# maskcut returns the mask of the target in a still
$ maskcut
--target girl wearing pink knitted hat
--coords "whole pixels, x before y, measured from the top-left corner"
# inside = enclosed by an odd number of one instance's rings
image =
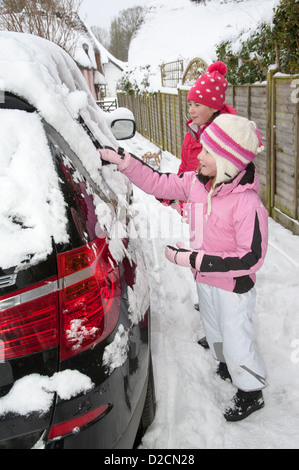
[[[198,161],[197,157],[202,148],[200,137],[205,128],[220,114],[231,114],[236,115],[236,109],[225,103],[225,99],[228,83],[225,77],[227,71],[227,67],[225,63],[219,61],[210,65],[207,72],[199,77],[191,88],[188,94],[187,99],[189,107],[189,113],[191,118],[186,124],[188,132],[185,134],[181,152],[181,163],[178,172],[180,174],[185,171],[196,171],[198,165]]]
[[[264,406],[262,390],[266,384],[264,366],[255,346],[252,321],[252,314],[255,304],[255,289],[256,273],[262,266],[267,249],[268,237],[268,214],[259,197],[259,181],[253,161],[258,153],[262,150],[261,137],[255,123],[245,118],[229,114],[221,114],[206,128],[201,137],[203,148],[198,157],[200,165],[198,171],[185,172],[181,175],[158,173],[138,158],[122,149],[100,149],[101,158],[117,165],[119,170],[129,178],[133,183],[146,192],[160,198],[188,200],[190,207],[190,243],[188,247],[179,242],[176,247],[166,246],[165,255],[169,261],[192,270],[197,287],[201,314],[209,346],[214,357],[220,362],[217,372],[221,378],[230,379],[238,390],[223,414],[227,421],[238,421]]]

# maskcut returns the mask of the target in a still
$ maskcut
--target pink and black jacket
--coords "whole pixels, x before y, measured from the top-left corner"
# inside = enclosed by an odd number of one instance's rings
[[[123,172],[137,186],[147,193],[160,198],[176,199],[188,201],[190,236],[190,248],[201,253],[202,260],[199,270],[192,269],[196,281],[237,293],[244,293],[248,291],[254,286],[258,269],[262,266],[267,249],[268,239],[268,213],[258,196],[259,186],[259,180],[253,163],[251,163],[230,182],[219,185],[212,194],[211,203],[211,211],[208,215],[208,195],[211,187],[207,178],[194,172],[185,172],[180,175],[161,173],[154,170],[133,155],[128,166]]]

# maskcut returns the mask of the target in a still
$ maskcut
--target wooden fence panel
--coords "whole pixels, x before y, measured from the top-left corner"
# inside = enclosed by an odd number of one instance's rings
[[[268,200],[268,188],[267,181],[270,176],[269,171],[269,166],[267,163],[268,147],[267,124],[267,89],[265,85],[248,86],[250,91],[249,93],[250,99],[248,105],[248,111],[246,117],[251,120],[253,120],[257,124],[259,131],[263,137],[262,142],[265,150],[257,155],[255,162],[260,181],[261,188],[260,191],[260,196],[266,206],[269,208],[270,204]]]
[[[294,77],[273,77],[273,105],[272,162],[274,173],[272,187],[272,197],[274,202],[273,213],[274,218],[281,222],[284,218],[284,224],[290,228],[295,232],[299,233],[298,227],[296,228],[291,220],[298,220],[298,187],[299,183],[298,178],[298,134],[299,130],[298,123],[298,100],[293,100],[292,87],[291,87]]]
[[[249,95],[248,90],[250,89],[248,85],[243,87],[236,87],[234,97],[234,106],[237,112],[237,115],[244,117],[248,117],[249,99]]]

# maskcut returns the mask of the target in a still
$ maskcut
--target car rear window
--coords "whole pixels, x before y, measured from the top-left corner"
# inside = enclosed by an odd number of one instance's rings
[[[5,248],[0,250],[0,267],[3,269],[28,263],[34,264],[45,259],[52,250],[52,238],[57,243],[65,242],[67,238],[67,222],[65,204],[60,188],[57,174],[48,144],[41,118],[37,113],[28,113],[24,111],[8,109],[0,109],[0,198],[2,202],[0,206],[0,246]]]

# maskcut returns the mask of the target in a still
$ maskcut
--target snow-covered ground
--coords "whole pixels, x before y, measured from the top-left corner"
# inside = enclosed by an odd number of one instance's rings
[[[265,407],[239,423],[227,423],[221,414],[225,404],[235,393],[234,386],[221,380],[215,373],[217,364],[209,352],[196,343],[204,334],[199,313],[193,307],[196,300],[196,287],[189,269],[170,264],[164,256],[165,245],[182,241],[188,243],[188,229],[176,211],[161,204],[154,198],[134,187],[135,215],[142,238],[142,244],[149,277],[152,317],[152,349],[156,387],[157,409],[155,421],[146,433],[140,448],[147,449],[276,449],[299,448],[299,317],[298,313],[299,297],[299,238],[269,218],[269,246],[264,265],[257,275],[257,302],[254,317],[257,345],[267,368],[267,386],[264,391]],[[137,133],[133,139],[124,143],[125,148],[140,157],[147,151],[158,151],[156,146]],[[180,161],[165,151],[160,170],[164,172],[176,172]]]

